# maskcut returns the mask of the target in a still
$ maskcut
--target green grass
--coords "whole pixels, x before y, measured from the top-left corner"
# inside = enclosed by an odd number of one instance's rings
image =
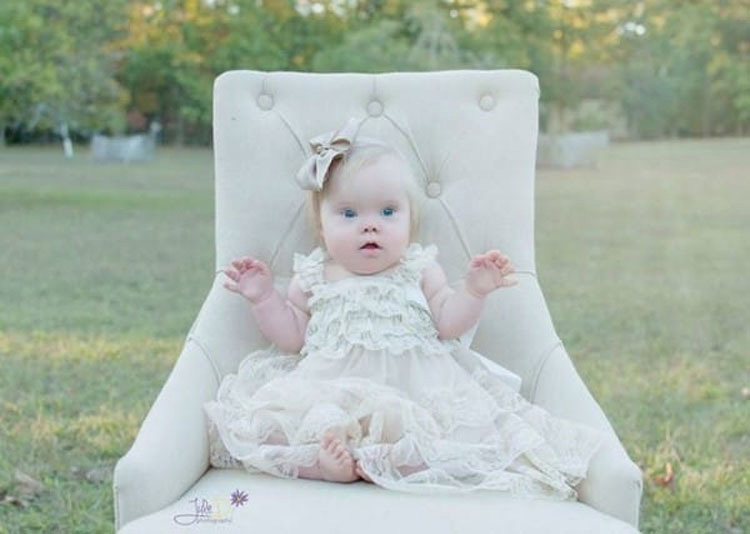
[[[750,507],[750,439],[743,415],[748,413],[750,333],[750,210],[746,200],[750,195],[750,139],[616,144],[603,152],[595,169],[538,172],[537,189],[537,257],[539,277],[559,333],[584,380],[602,406],[630,454],[645,472],[641,528],[646,533],[738,533],[750,530],[750,522],[741,513]],[[23,507],[0,503],[0,532],[104,532],[113,530],[111,471],[117,459],[125,453],[170,370],[213,277],[213,172],[211,151],[161,149],[154,163],[104,166],[90,162],[85,151],[72,161],[63,160],[60,149],[0,149],[0,466],[0,500],[20,496],[22,488],[13,480],[16,467],[41,482],[44,488]],[[674,481],[667,488],[654,482],[669,461],[674,469]],[[92,468],[104,476],[85,477]]]
[[[0,226],[3,230],[0,245],[0,263],[3,267],[2,296],[14,305],[0,307],[0,327],[10,332],[34,330],[107,334],[138,333],[148,336],[182,336],[192,322],[213,278],[213,171],[210,151],[162,151],[154,164],[106,165],[91,163],[84,154],[78,160],[66,161],[54,150],[13,149],[0,153]]]
[[[558,331],[585,381],[609,417],[632,458],[644,470],[645,486],[641,525],[642,532],[665,533],[744,532],[749,530],[750,444],[747,421],[749,399],[741,390],[749,386],[750,338],[750,213],[747,200],[750,196],[750,139],[615,144],[600,156],[596,169],[539,173],[537,189],[537,245],[539,277]],[[667,488],[654,483],[655,477],[664,474],[667,461],[673,465],[675,481]]]

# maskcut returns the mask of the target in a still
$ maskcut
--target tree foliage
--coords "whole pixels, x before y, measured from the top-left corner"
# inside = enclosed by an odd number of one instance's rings
[[[119,22],[124,0],[115,0],[96,4],[87,2],[55,2],[48,0],[27,0],[23,2],[0,2],[0,9],[0,63],[0,125],[14,126],[24,124],[39,128],[59,128],[64,125],[80,131],[88,131],[105,126],[116,127],[123,122],[122,110],[129,97],[115,80],[115,58],[119,52],[110,45],[121,33]]]
[[[234,69],[377,72],[407,70],[523,68],[536,72],[541,82],[544,125],[585,98],[599,98],[619,103],[634,137],[746,134],[750,131],[750,17],[744,0],[693,0],[676,4],[667,0],[363,0],[91,0],[84,2],[60,2],[56,0],[25,0],[21,2],[0,2],[0,49],[8,52],[0,53],[0,129],[44,130],[67,124],[80,134],[142,130],[149,121],[157,119],[165,125],[165,139],[177,142],[210,143],[212,81],[221,72]]]

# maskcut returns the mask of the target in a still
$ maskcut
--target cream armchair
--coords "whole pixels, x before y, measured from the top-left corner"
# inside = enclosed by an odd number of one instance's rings
[[[216,277],[171,374],[147,415],[132,447],[116,466],[113,481],[116,529],[121,533],[184,532],[190,523],[192,532],[317,533],[345,532],[514,533],[560,532],[637,533],[642,485],[642,473],[629,457],[608,420],[580,378],[554,329],[536,274],[534,247],[534,187],[539,88],[537,76],[522,70],[459,71],[359,74],[234,71],[218,76],[214,89],[214,128],[216,216]],[[588,478],[580,485],[578,502],[510,498],[490,491],[457,496],[410,495],[388,490],[360,481],[345,485],[305,479],[286,479],[234,469],[211,468],[203,403],[213,398],[223,376],[234,371],[245,354],[268,344],[254,324],[247,301],[223,288],[221,269],[237,256],[251,253],[267,261],[275,271],[277,288],[283,292],[290,277],[293,251],[309,251],[313,246],[304,204],[305,196],[293,179],[308,150],[308,138],[342,125],[349,116],[366,117],[361,134],[380,136],[396,144],[411,161],[424,190],[420,243],[436,243],[449,281],[458,283],[472,254],[496,247],[512,257],[520,284],[491,294],[472,344],[475,350],[522,376],[521,394],[551,413],[602,429],[612,437],[591,464]]]

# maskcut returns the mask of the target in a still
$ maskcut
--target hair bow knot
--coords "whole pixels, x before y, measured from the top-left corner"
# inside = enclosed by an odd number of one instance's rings
[[[350,148],[363,120],[352,117],[348,119],[347,123],[339,129],[321,134],[310,139],[309,143],[313,153],[305,162],[299,170],[296,176],[296,180],[303,189],[321,191],[325,181],[328,177],[328,171],[334,160],[343,156]]]

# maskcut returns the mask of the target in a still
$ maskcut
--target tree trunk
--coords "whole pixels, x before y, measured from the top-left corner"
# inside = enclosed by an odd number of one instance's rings
[[[556,135],[566,131],[564,107],[562,103],[557,101],[553,101],[549,103],[548,111],[549,110],[547,126],[547,131],[549,134]]]
[[[63,123],[60,128],[62,138],[64,154],[67,159],[70,159],[74,157],[73,145],[69,135],[69,131],[67,123]]]
[[[703,104],[702,108],[701,125],[702,137],[708,137],[713,134],[711,100],[709,81],[708,77],[704,72],[702,92]]]
[[[184,119],[181,113],[177,113],[176,144],[179,146],[184,146],[185,142],[185,128]]]

